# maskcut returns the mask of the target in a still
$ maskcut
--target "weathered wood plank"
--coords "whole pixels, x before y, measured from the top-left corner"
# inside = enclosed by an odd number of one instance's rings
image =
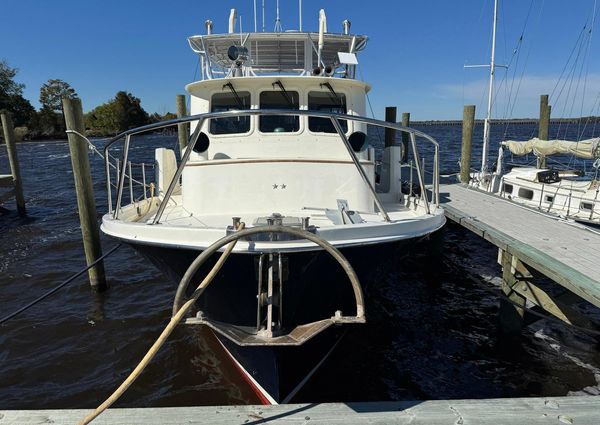
[[[533,210],[519,206],[493,195],[470,189],[462,185],[442,185],[441,189],[444,208],[448,217],[518,258],[531,267],[593,304],[600,307],[600,269],[597,265],[600,254],[600,234],[545,216]]]
[[[12,187],[14,186],[13,179],[12,175],[0,175],[0,187]]]
[[[600,397],[578,396],[571,397],[463,400],[449,400],[354,403],[301,404],[266,406],[236,406],[109,409],[94,421],[94,425],[121,423],[134,425],[149,424],[245,424],[250,425],[267,423],[272,424],[419,424],[507,425],[524,424],[530,425],[563,423],[580,425],[600,423]],[[84,417],[88,410],[0,410],[0,423],[25,425],[54,423],[59,424],[72,424]]]

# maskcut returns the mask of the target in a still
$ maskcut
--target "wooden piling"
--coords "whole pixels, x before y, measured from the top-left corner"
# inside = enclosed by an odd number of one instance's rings
[[[460,181],[463,183],[469,183],[470,179],[471,156],[472,150],[472,139],[475,120],[475,105],[465,105],[463,113],[462,141],[460,165]]]
[[[409,142],[410,138],[408,133],[402,132],[401,138],[402,142],[402,149],[401,162],[405,164],[408,160],[408,150]],[[402,126],[406,127],[410,127],[410,112],[402,112]]]
[[[385,128],[385,135],[384,139],[385,143],[385,147],[389,147],[395,145],[395,140],[396,130],[389,128]],[[396,123],[396,119],[397,107],[385,107],[385,121],[387,122]]]
[[[538,138],[541,140],[548,140],[549,136],[549,125],[551,108],[549,104],[549,96],[546,94],[540,96],[540,112],[539,119]],[[546,157],[537,157],[537,168],[546,168]]]
[[[88,145],[85,139],[79,135],[72,133],[68,133],[69,146],[78,207],[86,261],[88,266],[102,256],[94,193],[88,155]],[[65,118],[66,129],[75,131],[85,136],[85,128],[81,100],[77,98],[73,99],[63,98],[63,106]],[[87,271],[92,289],[99,291],[104,291],[107,287],[103,262],[99,263]]]
[[[502,291],[509,301],[505,299],[501,299],[499,312],[500,328],[503,333],[510,336],[516,336],[520,335],[523,325],[524,309],[518,306],[526,307],[526,299],[517,292],[517,286],[522,283],[516,276],[517,273],[516,266],[519,260],[506,251],[500,250],[502,269]]]
[[[3,111],[1,114],[1,121],[3,129],[5,142],[7,147],[7,152],[10,165],[14,188],[14,192],[18,214],[23,217],[26,213],[26,210],[22,186],[22,182],[16,145],[16,141],[12,119],[9,112]]]
[[[189,123],[185,123],[181,124],[178,124],[178,138],[179,142],[180,152],[183,152],[183,149],[187,146],[189,137]],[[177,117],[180,118],[187,116],[186,99],[185,95],[179,93],[176,97],[176,101]]]

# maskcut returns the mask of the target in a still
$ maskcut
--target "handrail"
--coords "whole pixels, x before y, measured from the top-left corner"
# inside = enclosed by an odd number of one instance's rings
[[[161,217],[166,207],[167,203],[170,198],[187,162],[200,134],[201,127],[204,120],[201,118],[198,123],[193,133],[191,143],[187,147],[183,156],[180,164],[168,187],[167,191],[164,196],[163,200],[160,204],[152,224],[158,224]]]
[[[124,160],[126,157],[130,138],[135,135],[194,121],[198,121],[192,139],[183,156],[180,164],[159,207],[152,224],[158,224],[167,204],[189,158],[200,132],[201,127],[205,120],[223,118],[261,115],[270,116],[274,115],[319,117],[331,120],[346,148],[349,149],[349,142],[339,123],[339,120],[349,120],[370,125],[393,129],[410,134],[413,153],[414,158],[419,158],[416,137],[421,137],[434,146],[433,177],[433,185],[432,202],[439,207],[439,143],[432,137],[418,130],[395,123],[378,120],[361,116],[304,110],[250,109],[248,110],[234,110],[197,114],[146,125],[125,131],[111,138],[104,148],[105,160],[108,164],[109,158],[108,151],[112,145],[122,138],[126,138],[126,145],[123,154]],[[391,221],[374,189],[359,163],[354,152],[350,149],[351,157],[358,170],[373,196],[376,204],[386,221]],[[428,214],[430,213],[430,208],[424,181],[422,165],[418,159],[415,163],[425,207]],[[113,214],[117,219],[124,179],[119,178],[117,198],[118,201]],[[110,185],[110,176],[107,174],[107,179]]]
[[[331,121],[343,142],[351,158],[365,183],[373,196],[375,202],[380,211],[384,218],[386,222],[391,222],[391,220],[385,209],[374,188],[368,178],[364,170],[360,164],[359,161],[351,147],[347,138],[337,118],[333,117],[332,116]]]

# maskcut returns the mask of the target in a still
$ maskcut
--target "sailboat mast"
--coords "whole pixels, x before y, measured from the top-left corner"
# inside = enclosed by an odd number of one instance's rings
[[[481,172],[487,172],[487,167],[490,136],[490,123],[492,112],[493,91],[494,85],[495,63],[496,32],[497,22],[497,10],[498,0],[494,0],[493,26],[492,31],[492,43],[491,54],[489,82],[488,96],[487,113],[484,123],[483,143],[482,156]]]

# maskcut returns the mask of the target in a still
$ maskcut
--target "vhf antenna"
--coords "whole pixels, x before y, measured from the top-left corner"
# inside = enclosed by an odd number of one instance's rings
[[[276,3],[276,18],[274,32],[282,32],[282,28],[280,19],[279,8],[279,0],[277,0]]]

